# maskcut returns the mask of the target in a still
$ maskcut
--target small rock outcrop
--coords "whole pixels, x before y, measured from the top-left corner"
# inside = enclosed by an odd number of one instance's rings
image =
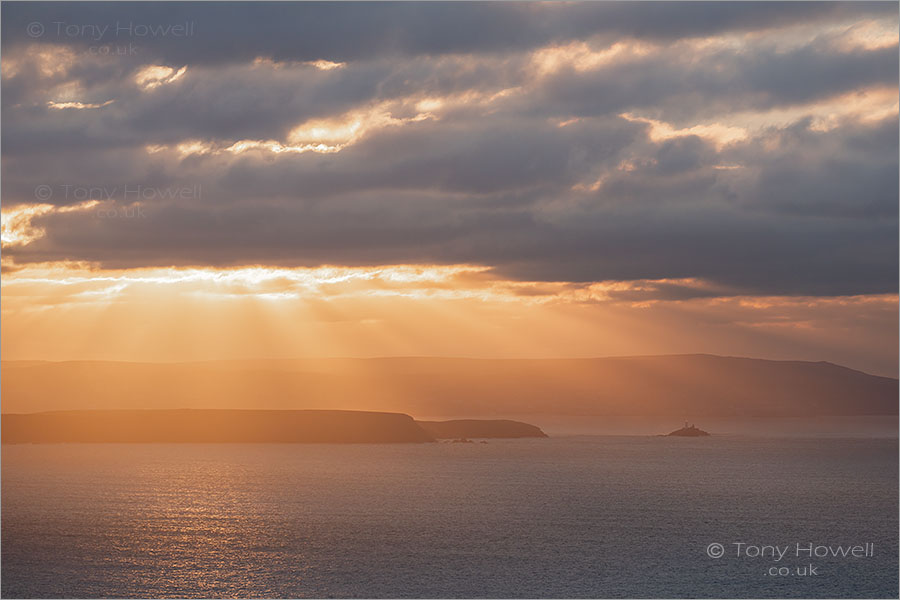
[[[707,432],[698,428],[693,424],[689,425],[686,421],[683,427],[668,434],[666,436],[687,437],[702,437],[711,435]]]
[[[462,420],[438,421],[417,421],[418,425],[430,435],[438,439],[481,438],[521,438],[534,437],[541,438],[548,437],[540,428],[526,423],[509,420],[496,420],[464,419]]]

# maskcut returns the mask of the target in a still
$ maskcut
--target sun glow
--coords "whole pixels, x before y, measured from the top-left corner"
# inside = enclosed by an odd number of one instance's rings
[[[730,126],[719,123],[700,124],[686,128],[678,129],[665,122],[643,117],[639,117],[629,113],[624,113],[619,116],[629,121],[649,124],[649,136],[652,141],[659,142],[678,137],[693,135],[710,139],[720,148],[734,142],[743,140],[748,138],[748,131],[742,127]]]
[[[288,139],[291,144],[305,146],[321,147],[339,150],[358,141],[370,132],[382,128],[423,120],[432,117],[428,112],[420,112],[410,117],[395,117],[389,103],[382,103],[363,110],[352,111],[333,118],[306,121],[295,128],[288,134]]]
[[[150,65],[143,68],[135,74],[134,79],[136,84],[146,90],[150,90],[163,85],[172,83],[182,78],[185,74],[187,70],[186,65],[177,70],[171,67],[156,65]]]
[[[49,101],[46,105],[50,108],[58,110],[67,109],[95,109],[102,108],[111,104],[115,101],[113,100],[109,100],[101,103],[85,103],[77,101],[57,102]]]
[[[591,71],[618,62],[623,62],[648,55],[655,49],[650,44],[634,41],[624,41],[615,43],[600,50],[595,49],[585,42],[573,42],[567,45],[546,47],[534,52],[531,57],[533,67],[538,75],[542,77],[556,72],[565,68],[570,68],[579,72]]]
[[[861,314],[879,331],[896,316],[896,295],[822,298],[743,297],[696,279],[610,281],[589,283],[516,281],[501,277],[483,265],[396,265],[372,267],[326,266],[303,268],[278,267],[101,269],[87,264],[64,263],[19,265],[4,262],[2,351],[6,359],[92,359],[169,361],[226,358],[321,356],[404,356],[561,357],[686,352],[725,352],[738,339],[750,354],[761,354],[774,343],[847,346],[842,324],[857,322]]]
[[[697,278],[587,282],[540,282],[509,280],[495,275],[489,267],[469,264],[441,265],[388,265],[373,267],[356,267],[329,265],[314,267],[287,267],[251,266],[227,268],[191,267],[140,268],[119,270],[101,269],[80,263],[18,264],[3,282],[4,293],[16,295],[18,290],[46,290],[48,295],[70,295],[78,299],[87,295],[95,301],[115,301],[128,294],[138,299],[143,292],[165,290],[173,296],[200,296],[210,300],[237,300],[250,298],[272,300],[319,300],[323,298],[402,297],[412,299],[477,300],[523,304],[565,303],[582,304],[621,302],[642,306],[665,299],[674,290],[690,296],[728,295],[728,291]],[[20,228],[9,239],[21,240],[27,236]]]
[[[56,206],[48,204],[37,204],[21,205],[10,208],[4,209],[0,213],[0,243],[2,247],[27,245],[38,239],[42,238],[45,234],[45,229],[31,224],[34,218],[53,213],[64,213],[90,210],[101,203],[96,200],[90,200],[73,205],[65,206]]]

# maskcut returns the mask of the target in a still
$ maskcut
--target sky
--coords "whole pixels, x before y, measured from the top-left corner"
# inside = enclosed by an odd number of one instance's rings
[[[314,356],[572,357],[702,352],[779,359],[826,360],[877,374],[898,375],[898,6],[890,2],[514,3],[2,3],[2,359],[163,361]]]

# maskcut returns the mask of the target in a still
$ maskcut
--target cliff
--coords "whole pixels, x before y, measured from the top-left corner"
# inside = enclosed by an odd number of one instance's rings
[[[548,437],[540,428],[526,423],[509,420],[451,420],[447,421],[417,421],[418,425],[434,438],[442,439],[475,438],[513,438],[536,437]]]
[[[2,419],[2,443],[63,443],[67,442],[112,443],[415,443],[435,441],[408,415],[396,413],[327,410],[98,410],[50,412],[27,414],[3,414]]]

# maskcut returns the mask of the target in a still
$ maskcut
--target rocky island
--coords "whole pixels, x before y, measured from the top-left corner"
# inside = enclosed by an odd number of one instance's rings
[[[438,439],[501,438],[526,438],[531,437],[544,438],[548,437],[540,428],[526,423],[510,420],[487,420],[463,419],[461,420],[437,421],[417,421],[418,425],[432,436]]]
[[[698,437],[709,436],[709,433],[696,427],[693,423],[689,425],[686,421],[683,427],[668,434],[666,436],[687,437]]]

